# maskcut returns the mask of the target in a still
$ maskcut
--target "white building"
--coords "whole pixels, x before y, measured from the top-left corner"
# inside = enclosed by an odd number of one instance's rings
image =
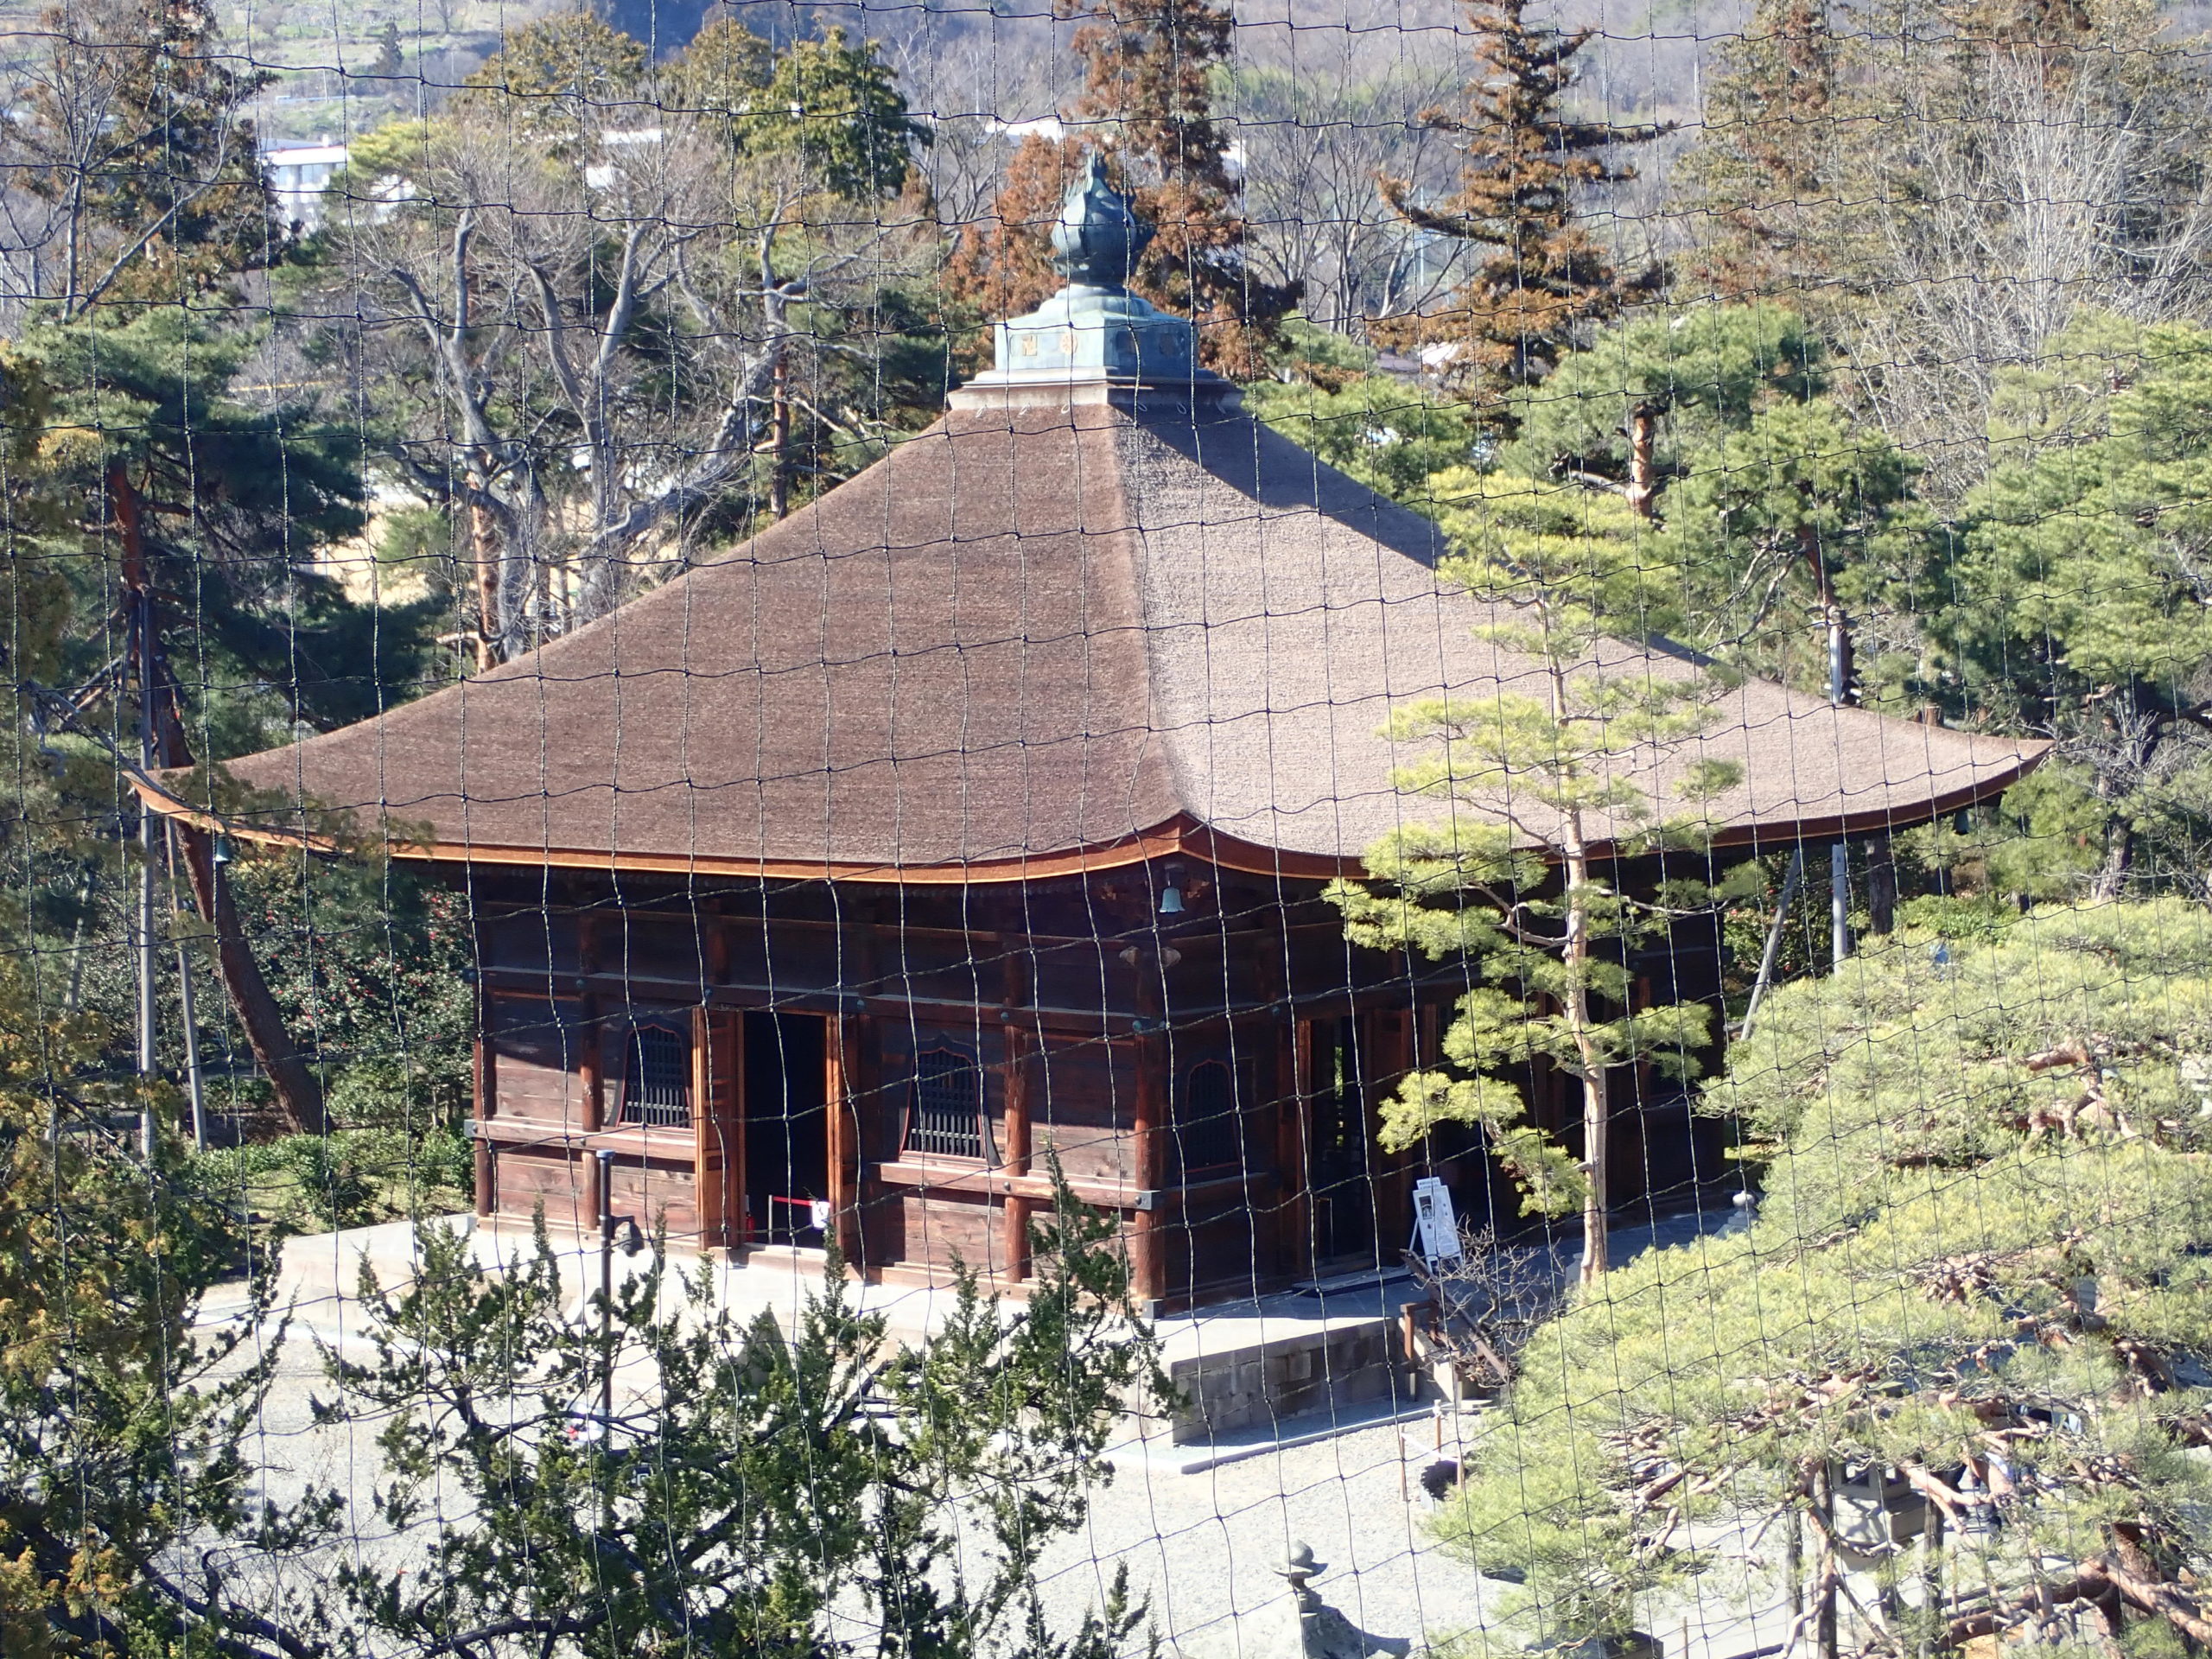
[[[346,163],[349,151],[345,144],[323,143],[265,149],[261,153],[262,164],[270,181],[280,219],[287,223],[297,222],[306,232],[316,229],[322,220],[325,189],[338,170]]]

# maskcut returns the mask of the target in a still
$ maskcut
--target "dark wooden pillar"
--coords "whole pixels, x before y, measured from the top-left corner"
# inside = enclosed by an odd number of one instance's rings
[[[837,1069],[827,1097],[831,1108],[830,1176],[838,1241],[850,1267],[859,1274],[881,1264],[887,1253],[880,1246],[880,1224],[871,1229],[871,1217],[883,1205],[886,1188],[870,1174],[873,1160],[881,1156],[882,1077],[880,1035],[874,1015],[854,1010],[832,1020],[828,1046]],[[838,988],[855,1004],[878,988],[880,933],[874,901],[831,885],[837,916]]]
[[[601,999],[589,987],[598,965],[594,920],[587,915],[578,919],[578,966],[580,979],[579,1021],[580,1126],[584,1134],[596,1133],[606,1127],[604,1062],[605,1033],[601,1027]],[[612,1194],[601,1190],[603,1177],[601,1162],[588,1152],[579,1149],[575,1154],[582,1160],[587,1216],[594,1218],[607,1212],[611,1205]]]
[[[1031,1173],[1032,1147],[1029,1041],[1019,1022],[1023,1005],[1030,1000],[1030,980],[1027,963],[1027,942],[1011,933],[1002,936],[1005,980],[1001,1018],[1003,1052],[1003,1168],[1008,1178],[1022,1178]],[[1010,1282],[1024,1280],[1029,1275],[1029,1230],[1033,1201],[1009,1190],[1004,1200],[1001,1221],[1002,1276]]]
[[[492,1001],[488,995],[478,995],[478,1031],[474,1047],[474,1114],[477,1129],[474,1145],[475,1213],[480,1217],[490,1217],[496,1207],[496,1161],[486,1128],[496,1109],[495,1051],[490,1027]]]
[[[1135,1038],[1136,1085],[1133,1127],[1133,1150],[1136,1184],[1142,1205],[1131,1217],[1130,1253],[1134,1294],[1141,1305],[1156,1303],[1165,1296],[1166,1274],[1160,1205],[1164,1202],[1166,1045],[1157,1030],[1145,1030]]]
[[[695,1199],[701,1249],[728,1248],[744,1242],[742,1224],[733,1224],[733,1213],[742,1216],[745,1173],[741,1091],[743,1036],[741,1013],[702,1007],[693,1009],[692,1083]]]
[[[858,1268],[863,1254],[859,1211],[859,1141],[855,1084],[858,1070],[857,1058],[864,1015],[841,1014],[829,1017],[825,1049],[829,1196],[838,1249],[849,1262]]]
[[[1368,1137],[1370,1159],[1378,1161],[1376,1197],[1378,1261],[1388,1262],[1411,1232],[1411,1189],[1415,1158],[1412,1153],[1382,1154],[1376,1134],[1382,1101],[1395,1090],[1401,1078],[1414,1068],[1414,1014],[1409,1008],[1379,1010],[1371,1015],[1375,1061],[1365,1084],[1363,1129]]]
[[[1306,1141],[1313,1086],[1312,1022],[1290,1016],[1281,1026],[1281,1065],[1287,1089],[1280,1103],[1278,1149],[1282,1194],[1279,1207],[1282,1270],[1293,1278],[1309,1273],[1314,1262]]]
[[[1004,1027],[1004,1125],[1003,1167],[1008,1178],[1020,1178],[1030,1174],[1032,1143],[1026,1034],[1010,1022]],[[1029,1225],[1033,1211],[1032,1199],[1009,1191],[1003,1204],[1001,1244],[1004,1261],[1003,1277],[1013,1282],[1027,1278],[1029,1271]]]

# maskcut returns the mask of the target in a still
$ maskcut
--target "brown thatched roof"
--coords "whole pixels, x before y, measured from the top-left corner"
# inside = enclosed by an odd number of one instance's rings
[[[232,763],[245,782],[430,833],[436,858],[583,867],[982,880],[1131,859],[1180,845],[1236,865],[1313,874],[1352,868],[1363,848],[1408,814],[1434,811],[1393,787],[1400,754],[1377,733],[1393,703],[1445,690],[1466,695],[1533,671],[1475,636],[1486,607],[1437,582],[1435,527],[1364,489],[1221,401],[1192,397],[962,400],[966,404],[855,480],[739,548],[515,663],[350,728]],[[1998,791],[2032,765],[2042,747],[1897,721],[1756,682],[1729,693],[1696,753],[1739,761],[1745,781],[1716,805],[1724,841],[1771,840],[1923,820]],[[1621,672],[1688,673],[1681,658],[1623,645],[1612,658]]]

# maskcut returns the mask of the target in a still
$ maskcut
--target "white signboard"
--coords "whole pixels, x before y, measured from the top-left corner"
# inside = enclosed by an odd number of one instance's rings
[[[1412,1192],[1415,1227],[1412,1249],[1428,1262],[1432,1268],[1459,1262],[1462,1255],[1456,1216],[1449,1191],[1441,1178],[1431,1176],[1416,1181]]]

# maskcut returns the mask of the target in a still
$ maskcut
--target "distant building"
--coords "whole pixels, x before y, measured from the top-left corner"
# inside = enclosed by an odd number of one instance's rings
[[[346,144],[321,143],[264,149],[261,159],[276,202],[279,216],[286,224],[297,223],[305,232],[317,229],[322,221],[324,194],[332,178],[347,162],[349,152]]]

